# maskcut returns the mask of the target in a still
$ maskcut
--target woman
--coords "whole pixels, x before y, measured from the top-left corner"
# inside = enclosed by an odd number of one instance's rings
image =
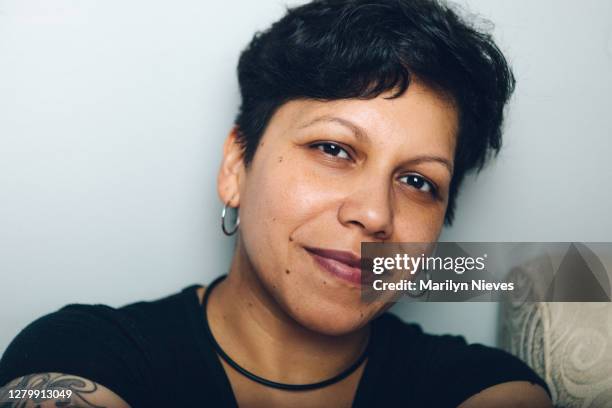
[[[433,1],[397,0],[378,1],[320,0],[292,9],[268,30],[255,36],[240,58],[238,69],[242,101],[236,124],[225,141],[217,188],[224,206],[222,230],[238,236],[228,277],[215,280],[208,288],[196,285],[158,301],[141,302],[116,309],[105,306],[71,305],[38,320],[23,330],[7,349],[0,364],[1,402],[8,406],[149,407],[153,406],[328,407],[410,406],[459,407],[551,406],[546,385],[529,367],[507,353],[480,345],[467,345],[462,336],[431,336],[385,312],[390,303],[360,302],[360,242],[436,242],[444,223],[452,223],[456,195],[466,172],[483,166],[489,154],[500,149],[503,110],[515,83],[506,61],[490,37],[471,28],[446,6]],[[240,212],[232,226],[230,207]]]

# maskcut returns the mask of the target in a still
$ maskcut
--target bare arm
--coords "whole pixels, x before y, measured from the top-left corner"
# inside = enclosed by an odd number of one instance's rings
[[[527,381],[513,381],[495,385],[485,389],[469,398],[461,404],[458,408],[483,408],[487,407],[508,408],[530,407],[531,408],[553,408],[552,403],[544,388],[537,384],[533,384]]]
[[[39,373],[24,376],[14,380],[0,388],[0,408],[49,408],[53,407],[76,408],[131,408],[123,399],[107,388],[85,378],[61,373]]]

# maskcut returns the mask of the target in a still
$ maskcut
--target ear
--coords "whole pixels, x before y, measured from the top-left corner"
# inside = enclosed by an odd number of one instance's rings
[[[223,147],[223,156],[218,175],[217,182],[218,194],[223,203],[227,203],[231,207],[238,207],[240,202],[240,186],[245,176],[245,172],[243,158],[243,151],[241,145],[237,142],[238,130],[237,126],[234,126],[226,138]]]

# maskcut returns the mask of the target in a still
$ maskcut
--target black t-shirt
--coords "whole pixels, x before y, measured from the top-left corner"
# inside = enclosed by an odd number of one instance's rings
[[[198,285],[192,285],[178,293],[155,301],[134,303],[120,308],[98,305],[72,304],[32,322],[10,344],[0,361],[0,386],[22,375],[45,372],[58,372],[85,377],[114,391],[133,407],[190,407],[194,406],[235,407],[236,402],[227,376],[205,333],[202,309],[196,293]],[[550,393],[544,381],[519,359],[501,350],[478,344],[468,345],[462,336],[424,334],[419,325],[405,323],[387,312],[373,322],[370,353],[352,405],[358,408],[383,406],[396,407],[455,407],[472,395],[492,385],[513,380],[524,380],[541,385]]]

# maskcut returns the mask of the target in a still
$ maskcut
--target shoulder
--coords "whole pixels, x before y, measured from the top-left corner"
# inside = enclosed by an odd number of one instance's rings
[[[404,367],[394,367],[398,370],[408,370],[418,377],[417,384],[424,393],[441,396],[440,406],[452,405],[457,406],[462,402],[490,387],[511,382],[522,381],[539,385],[550,395],[548,387],[543,379],[521,360],[504,350],[476,343],[469,344],[463,336],[446,334],[438,335],[425,333],[418,324],[404,322],[396,316],[387,313],[379,318],[392,338],[389,347],[396,358],[394,363]],[[436,393],[435,388],[444,387],[444,393]]]
[[[33,346],[40,343],[42,339],[84,344],[88,339],[100,344],[104,344],[110,348],[121,337],[128,339],[133,343],[138,343],[152,332],[170,329],[181,324],[182,316],[188,301],[195,302],[198,285],[192,285],[181,291],[165,297],[149,301],[139,301],[117,308],[102,304],[69,304],[54,312],[45,315],[28,324],[13,340],[3,356],[3,362],[13,350],[19,346]],[[29,355],[24,355],[20,358],[27,359]]]
[[[71,304],[37,319],[26,326],[12,341],[0,359],[0,386],[19,377],[35,373],[53,372],[70,374],[86,378],[107,387],[123,397],[129,402],[139,400],[153,384],[151,373],[156,358],[162,354],[155,351],[168,345],[177,330],[186,325],[185,304],[188,298],[196,303],[195,292],[198,285],[193,285],[177,293],[154,301],[141,301],[117,308],[105,305]]]

